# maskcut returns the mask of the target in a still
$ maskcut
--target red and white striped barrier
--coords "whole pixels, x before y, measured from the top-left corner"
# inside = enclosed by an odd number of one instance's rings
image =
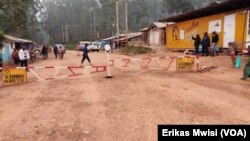
[[[139,58],[129,59],[109,59],[109,55],[107,58],[107,65],[97,66],[44,66],[28,67],[28,71],[29,70],[27,75],[33,75],[33,77],[29,78],[27,83],[40,81],[44,81],[56,79],[62,79],[62,78],[78,76],[82,75],[88,71],[88,74],[91,74],[103,72],[107,72],[106,78],[110,78],[112,75],[109,67],[111,66],[115,67],[130,68],[133,62],[134,65],[135,63],[136,68],[142,69],[165,70],[167,71],[172,70],[173,66],[171,67],[172,66],[174,61],[180,58],[189,58],[187,57],[193,58],[192,65],[192,69],[195,69],[193,66],[196,65],[196,71],[197,70],[199,70],[200,61],[199,60],[199,56],[181,56],[167,57],[147,58],[137,59]],[[0,71],[4,69],[0,68]],[[48,72],[43,72],[46,70]],[[18,68],[22,68],[20,67],[15,67]],[[176,65],[177,67],[177,62]],[[119,64],[121,65],[116,65]]]
[[[27,68],[28,72],[27,75],[28,75],[27,79],[28,78],[26,83],[36,82],[41,81],[45,81],[49,80],[60,79],[68,77],[73,77],[77,76],[84,75],[84,71],[85,73],[87,72],[83,70],[85,69],[85,70],[89,71],[88,74],[100,73],[101,72],[106,72],[106,65],[102,65],[104,66],[38,66],[34,67],[32,66]],[[23,67],[10,67],[6,68],[0,68],[0,72],[1,71],[5,69],[22,68],[26,69]],[[60,74],[60,70],[62,74],[62,70],[64,74],[62,75]],[[2,86],[0,85],[0,87],[4,87]],[[66,73],[68,74],[65,74]]]
[[[117,64],[120,64],[116,62],[120,62],[121,66],[120,67],[126,68],[130,67],[130,66],[133,62],[134,64],[142,69],[155,69],[166,70],[168,71],[173,63],[175,59],[187,57],[194,58],[196,60],[194,65],[196,65],[196,70],[198,70],[199,66],[199,56],[175,56],[171,57],[165,57],[149,58],[145,58],[137,59],[138,58],[131,59],[110,59],[109,62],[109,66],[114,66],[118,67]],[[155,60],[159,67],[158,68],[154,68],[150,67],[150,64]],[[164,59],[165,61],[165,65],[163,65]],[[166,64],[166,60],[168,61]]]
[[[106,72],[106,66],[45,66],[41,67],[37,66],[39,67],[28,67],[29,71],[35,76],[38,78],[38,81],[51,80],[55,79],[59,79],[68,77],[72,77],[81,75],[85,74],[83,72],[79,73],[80,72],[76,72],[76,69],[91,69],[91,68],[95,70],[88,72],[91,74],[102,72]],[[49,77],[43,78],[34,70],[38,70],[40,69],[54,69],[55,71],[52,77]],[[71,73],[70,74],[64,75],[58,75],[59,71],[63,69],[65,70],[69,70],[67,71]]]

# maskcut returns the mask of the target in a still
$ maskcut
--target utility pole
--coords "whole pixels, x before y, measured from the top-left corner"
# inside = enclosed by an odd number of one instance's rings
[[[128,34],[128,0],[125,0],[125,18],[126,30],[126,34]]]
[[[64,27],[65,26],[61,25],[62,29],[62,42],[64,42]]]
[[[66,33],[65,37],[66,35],[65,39],[66,41],[64,42],[68,42],[68,25],[65,25],[65,33]]]
[[[116,20],[117,34],[117,44],[119,44],[119,10],[118,8],[119,4],[118,6],[119,2],[118,4],[119,0],[116,0]]]
[[[95,9],[96,11],[95,6],[94,4],[94,40],[96,40],[96,35],[97,37],[96,32],[96,13]]]
[[[128,0],[125,0],[125,22],[126,30],[125,28],[126,31],[125,32],[127,37],[126,40],[126,44],[128,44]]]

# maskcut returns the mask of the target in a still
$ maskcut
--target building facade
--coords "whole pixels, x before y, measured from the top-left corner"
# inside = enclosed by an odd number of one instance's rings
[[[199,34],[202,39],[204,33],[207,32],[211,39],[213,30],[217,32],[219,36],[219,41],[217,47],[228,48],[228,42],[235,42],[237,48],[242,49],[250,47],[250,0],[230,0],[221,3],[215,3],[205,8],[196,10],[191,12],[161,20],[165,22],[174,22],[176,23],[166,26],[166,33],[167,34],[166,41],[166,45],[167,49],[194,49],[194,42],[191,37]]]
[[[145,45],[152,46],[159,46],[166,45],[166,23],[160,22],[155,22],[153,23],[148,27],[141,30],[143,33],[142,37]]]

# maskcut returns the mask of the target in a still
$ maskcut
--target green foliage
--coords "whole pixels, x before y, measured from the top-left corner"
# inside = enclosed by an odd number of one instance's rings
[[[96,36],[93,31],[94,31],[94,14],[96,21],[96,29],[99,34],[100,38],[105,38],[116,35],[116,7],[115,0],[48,0],[42,0],[43,4],[46,8],[46,11],[41,12],[43,16],[41,18],[43,22],[44,26],[46,30],[50,35],[53,41],[58,42],[58,41],[62,42],[62,35],[66,36],[65,35],[66,28],[62,25],[75,25],[68,28],[67,29],[70,42],[82,39],[89,40],[94,40]],[[206,6],[214,0],[203,0],[205,1],[197,0],[128,0],[128,27],[131,32],[138,31],[143,28],[149,26],[153,22],[173,15],[180,14],[184,12],[188,12],[192,10]],[[120,33],[125,33],[125,0],[119,0],[119,23]]]
[[[164,9],[168,14],[169,15],[174,15],[186,12],[189,12],[193,10],[194,8],[194,6],[191,0],[163,0],[163,7],[165,7],[165,9]]]
[[[9,33],[13,35],[18,35],[27,29],[27,24],[30,20],[32,16],[35,17],[35,16],[39,11],[41,7],[40,0],[1,0],[0,3],[0,27],[1,27],[6,31],[4,32]],[[35,19],[34,17],[33,21],[37,21],[36,17]]]
[[[116,18],[115,7],[115,3],[111,1],[107,0],[100,0],[101,7],[98,10],[98,14],[101,16],[97,16],[101,18],[100,20],[101,25],[108,26],[106,25],[112,26],[113,22],[114,24],[116,20],[115,16]]]
[[[145,54],[149,53],[153,51],[151,48],[140,47],[132,46],[129,46],[122,48],[118,51],[121,53],[127,55],[134,55]]]
[[[3,41],[4,37],[4,32],[0,27],[0,42]]]
[[[65,45],[67,50],[75,50],[77,43],[76,42],[72,42],[70,43],[66,43]]]
[[[2,43],[4,39],[4,32],[0,27],[0,47],[2,47]]]

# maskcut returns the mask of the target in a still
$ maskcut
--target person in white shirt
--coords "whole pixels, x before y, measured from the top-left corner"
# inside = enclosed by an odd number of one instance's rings
[[[26,67],[27,69],[28,65],[28,59],[30,59],[30,55],[28,50],[24,47],[22,47],[19,51],[19,58],[21,63],[21,67]]]

